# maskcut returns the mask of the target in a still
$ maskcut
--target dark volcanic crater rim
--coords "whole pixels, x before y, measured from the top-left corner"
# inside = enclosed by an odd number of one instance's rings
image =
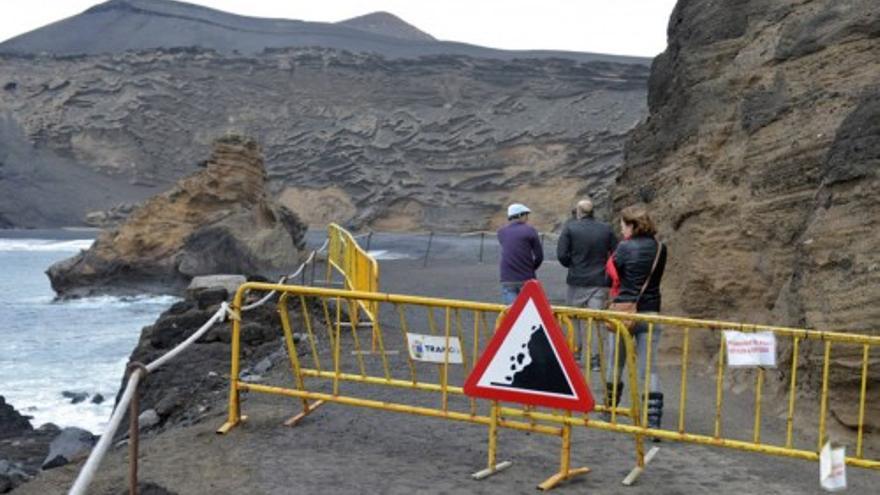
[[[112,0],[93,7],[82,13],[7,40],[0,44],[0,53],[14,53],[95,54],[195,46],[227,53],[258,53],[268,48],[319,46],[361,52],[373,52],[391,58],[411,58],[434,54],[455,54],[486,58],[508,59],[521,58],[561,58],[580,61],[604,61],[649,66],[651,58],[556,50],[500,50],[460,42],[436,40],[393,15],[385,14],[400,22],[375,23],[370,21],[383,13],[376,13],[332,23],[241,16],[187,3],[164,0]]]

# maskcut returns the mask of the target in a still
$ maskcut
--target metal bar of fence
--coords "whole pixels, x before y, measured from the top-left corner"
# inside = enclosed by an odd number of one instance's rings
[[[348,299],[349,312],[348,314],[352,336],[355,347],[356,359],[362,376],[366,376],[366,370],[363,352],[357,330],[357,321],[356,317],[357,303],[350,299]]]
[[[761,404],[764,379],[764,368],[759,366],[757,374],[755,392],[755,410],[754,415],[753,438],[753,443],[760,443],[761,425]]]
[[[396,403],[349,397],[306,391],[296,390],[245,382],[240,382],[241,391],[248,391],[299,398],[314,399],[330,402],[335,402],[348,405],[406,413],[424,416],[444,418],[458,421],[489,425],[492,419],[485,416],[473,416],[467,413],[449,411],[445,412],[435,409]],[[561,428],[556,428],[543,425],[535,425],[502,419],[498,419],[498,426],[518,430],[557,436],[561,436],[562,432]]]
[[[689,318],[648,314],[638,314],[560,306],[554,306],[554,312],[562,314],[575,314],[584,317],[594,317],[606,320],[610,319],[635,320],[647,323],[651,322],[667,325],[708,330],[736,330],[745,332],[770,331],[780,336],[798,336],[803,339],[826,341],[832,340],[837,343],[880,345],[880,336],[839,332],[802,329],[711,320],[700,320]],[[308,296],[329,297],[343,296],[347,298],[370,301],[441,307],[445,305],[452,305],[461,309],[478,310],[497,313],[505,311],[508,307],[502,304],[419,296],[305,286],[281,285],[265,282],[247,282],[241,286],[240,290],[292,290]]]
[[[448,394],[447,389],[448,381],[449,359],[449,350],[451,327],[451,311],[449,307],[445,307],[445,313],[444,336],[444,359],[441,368],[441,408],[444,412],[448,410]]]
[[[317,349],[316,339],[314,333],[311,321],[311,317],[305,297],[300,294],[299,298],[303,321],[304,326],[306,329],[310,348],[315,366],[318,370],[322,369]]]
[[[720,343],[718,353],[716,377],[716,404],[714,430],[714,438],[720,438],[721,434],[722,413],[723,403],[723,390],[724,368],[724,355],[726,346],[724,337],[722,336],[719,340]]]
[[[798,362],[798,355],[800,338],[796,336],[793,339],[790,386],[789,395],[789,402],[786,423],[786,441],[785,446],[791,449],[793,440],[793,422],[795,406]]]
[[[296,386],[300,389],[304,389],[305,385],[302,377],[300,364],[296,344],[293,338],[293,333],[291,325],[287,303],[289,293],[285,293],[279,298],[278,305],[278,309],[281,321],[285,344],[291,366],[293,370]],[[302,400],[304,410],[308,410],[309,406],[307,398]]]
[[[681,372],[681,386],[680,395],[679,416],[678,429],[679,433],[683,433],[684,431],[687,393],[687,372],[689,348],[689,328],[684,328]]]
[[[673,320],[684,326],[682,361],[682,391],[678,432],[644,427],[647,417],[638,407],[647,405],[638,395],[639,389],[635,363],[629,359],[636,353],[630,336],[625,340],[626,350],[620,348],[623,333],[619,330],[615,332],[614,384],[622,378],[618,366],[622,352],[626,354],[630,386],[630,408],[623,408],[616,404],[611,405],[611,422],[598,421],[587,416],[573,418],[556,415],[543,416],[539,412],[501,409],[502,415],[528,417],[530,422],[520,424],[531,427],[542,425],[533,424],[537,419],[552,421],[564,425],[580,425],[631,434],[636,438],[637,464],[642,467],[645,461],[642,444],[644,436],[732,448],[752,452],[814,460],[818,459],[818,452],[791,449],[789,437],[785,447],[761,443],[761,416],[764,370],[760,369],[756,378],[755,405],[755,423],[751,442],[721,438],[721,421],[723,406],[723,381],[724,345],[722,340],[718,358],[718,373],[715,378],[717,387],[714,436],[692,434],[684,430],[684,407],[686,403],[690,329],[709,329],[704,321],[667,317],[625,314],[615,318],[608,315],[613,313],[577,308],[554,307],[554,316],[569,327],[569,341],[574,336],[572,319],[596,317],[617,322],[623,319],[647,322],[652,333],[654,323]],[[462,394],[462,388],[450,385],[448,369],[452,319],[455,312],[456,333],[461,342],[460,311],[466,309],[474,310],[474,360],[477,356],[480,321],[486,312],[504,313],[504,305],[430,298],[304,287],[287,286],[287,290],[295,293],[348,299],[351,305],[357,299],[396,304],[405,328],[405,303],[426,308],[432,335],[438,334],[433,311],[441,307],[445,312],[443,335],[447,344],[439,384],[416,382],[414,367],[412,380],[400,380],[338,372],[323,372],[319,370],[300,370],[301,375],[333,379],[335,402],[451,419],[453,415],[475,417],[473,404],[469,413],[450,411],[448,394]],[[339,396],[338,383],[342,380],[436,392],[442,395],[442,407],[418,410],[406,404],[363,403],[365,399]],[[800,339],[825,340],[825,359],[823,363],[822,419],[827,416],[828,388],[831,343],[839,340],[855,344],[863,340],[862,376],[867,376],[869,342],[880,342],[880,338],[784,328],[783,333],[794,337],[795,347]],[[857,446],[856,458],[848,457],[846,463],[880,470],[880,461],[859,458],[861,454]],[[305,391],[290,391],[282,389],[282,394],[307,399],[325,399],[323,395]],[[242,390],[265,391],[261,386],[238,382]],[[651,368],[646,362],[643,378],[646,392],[650,380]],[[618,421],[617,415],[630,417],[634,424]],[[863,421],[864,394],[860,399],[860,415]],[[820,426],[820,439],[825,439],[825,424]],[[617,390],[612,390],[612,402],[617,402]],[[336,362],[340,357],[337,338]],[[793,403],[790,398],[790,409],[793,413]],[[792,369],[798,370],[795,362]]]
[[[828,385],[830,361],[831,341],[825,341],[822,379],[822,384],[820,404],[819,435],[816,452],[820,452],[825,442],[826,430],[826,422],[828,402]]]
[[[400,323],[404,341],[409,349],[408,327],[404,308],[399,304],[394,304],[398,311],[400,319]],[[411,355],[408,351],[407,353],[408,363],[411,372],[412,384],[418,384],[416,368]]]
[[[863,347],[863,355],[861,381],[859,407],[859,414],[857,440],[856,457],[861,458],[863,454],[863,449],[864,419],[865,409],[866,391],[868,371],[868,363],[870,346],[866,343]]]
[[[643,379],[644,383],[643,400],[643,416],[642,420],[643,424],[647,424],[648,397],[649,397],[651,381],[652,359],[652,348],[654,329],[654,323],[648,323],[645,363],[645,370]]]
[[[686,442],[701,445],[723,447],[750,452],[814,461],[819,461],[819,452],[797,449],[791,449],[779,446],[759,444],[747,441],[728,439],[717,439],[707,435],[688,433],[683,433],[667,430],[648,428],[620,423],[615,424],[591,418],[579,417],[568,418],[547,413],[531,412],[535,418],[550,423],[558,424],[562,422],[568,422],[574,425],[584,426],[604,431],[612,431],[634,435],[640,434],[665,440]],[[847,456],[846,461],[847,465],[872,469],[880,469],[880,461],[860,459]],[[528,413],[515,409],[502,408],[502,415],[514,417],[522,416]]]
[[[391,376],[391,373],[389,365],[381,326],[378,317],[373,323],[373,333],[379,348],[380,358],[385,378],[390,380]]]
[[[615,332],[615,341],[613,354],[612,371],[612,393],[610,398],[606,398],[606,406],[611,407],[611,420],[612,424],[616,423],[617,409],[619,398],[618,392],[619,388],[620,370],[620,332]]]

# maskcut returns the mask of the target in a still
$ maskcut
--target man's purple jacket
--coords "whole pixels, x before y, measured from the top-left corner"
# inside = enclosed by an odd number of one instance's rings
[[[528,224],[514,221],[498,230],[497,235],[501,247],[500,276],[501,282],[522,282],[536,278],[536,271],[542,263],[544,258],[542,246],[537,231]]]

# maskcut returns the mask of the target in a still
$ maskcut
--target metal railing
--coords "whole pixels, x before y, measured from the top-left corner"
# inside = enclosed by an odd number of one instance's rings
[[[501,469],[504,464],[495,463],[497,428],[507,428],[562,437],[560,470],[540,485],[547,490],[584,470],[570,469],[571,427],[594,421],[583,415],[576,418],[570,414],[540,413],[534,408],[501,407],[498,402],[463,397],[463,380],[475,364],[483,345],[488,342],[502,314],[507,309],[505,305],[311,287],[250,283],[243,285],[232,304],[232,312],[240,303],[240,295],[246,290],[274,290],[282,293],[278,303],[281,326],[297,388],[286,388],[247,382],[238,378],[240,363],[241,321],[233,318],[230,396],[228,420],[217,431],[225,434],[242,421],[239,396],[243,390],[299,398],[303,409],[284,423],[292,427],[325,402],[329,402],[486,425],[490,427],[489,468],[480,472],[482,477]],[[461,369],[454,369],[448,358],[438,367],[438,381],[426,380],[418,375],[422,363],[413,360],[406,350],[406,368],[395,369],[389,361],[389,356],[400,355],[408,334],[418,325],[424,325],[431,334],[460,340],[463,357]],[[342,394],[339,386],[344,382],[439,393],[440,404],[435,407]],[[355,314],[359,305],[374,302],[379,315],[384,309],[386,318],[374,320],[373,329],[377,344],[376,352],[368,351],[358,334]],[[631,391],[630,407],[599,405],[597,409],[611,414],[611,422],[600,422],[609,426],[618,424],[618,417],[627,417],[638,428],[640,423],[639,404],[635,391]],[[293,337],[293,328],[288,305],[291,300],[299,304],[303,339],[298,345]],[[631,356],[635,355],[632,340],[621,325],[616,325],[618,339]],[[324,392],[306,389],[306,378],[330,381],[332,388]],[[561,322],[568,330],[569,344],[574,342],[572,314],[556,313]],[[636,435],[637,463],[642,464],[642,435]],[[303,365],[298,347],[304,343],[304,353],[311,358],[311,366]],[[424,319],[415,324],[413,311],[424,310]],[[392,318],[400,323],[393,332],[386,319]],[[549,418],[556,420],[558,425],[539,424]],[[443,324],[437,322],[437,311],[443,311]],[[630,379],[635,380],[634,366],[630,366]],[[327,339],[318,336],[322,325]],[[480,411],[478,406],[487,404],[488,411]],[[318,307],[317,315],[313,315],[310,307]],[[322,348],[320,341],[327,341],[330,345]]]
[[[601,325],[608,336],[597,343],[603,348],[598,377],[585,358],[583,374],[588,383],[599,377],[599,388],[606,397],[616,397],[625,377],[630,394],[622,400],[608,399],[595,408],[602,416],[542,411],[532,407],[501,407],[497,402],[463,397],[463,383],[507,307],[498,304],[323,288],[250,283],[243,285],[232,304],[233,312],[241,303],[241,296],[245,290],[275,290],[282,294],[278,301],[282,328],[294,377],[295,388],[284,388],[239,380],[241,323],[233,320],[228,421],[217,431],[226,434],[242,420],[239,397],[242,390],[299,398],[304,408],[285,424],[294,425],[323,403],[328,402],[489,425],[489,467],[480,473],[491,474],[502,468],[496,461],[496,428],[508,428],[558,436],[563,439],[560,470],[539,486],[547,489],[580,472],[570,468],[571,428],[578,426],[633,435],[636,446],[636,466],[624,483],[632,483],[655,452],[644,453],[644,440],[649,437],[815,461],[826,438],[830,357],[833,346],[859,346],[863,351],[861,389],[856,453],[845,460],[853,466],[880,470],[880,460],[863,449],[866,378],[871,349],[880,348],[880,337],[670,317],[611,312],[567,307],[553,307],[554,316],[566,332],[569,345],[574,349],[576,335],[581,332],[588,349],[592,343],[594,326]],[[688,428],[690,340],[699,331],[720,338],[720,330],[769,331],[781,338],[793,339],[794,352],[790,368],[786,436],[783,443],[768,442],[761,434],[764,369],[756,370],[753,430],[744,439],[723,430],[724,356],[720,350],[712,380],[717,386],[710,434]],[[637,377],[634,339],[622,322],[636,319],[650,342],[660,324],[668,334],[675,326],[682,329],[677,423],[671,428],[647,427],[649,380]],[[800,368],[797,348],[807,342],[824,344],[818,436],[809,448],[795,442],[794,433],[797,373]],[[407,335],[415,329],[461,342],[462,365],[451,364],[448,352],[442,364],[415,362],[407,350]],[[363,303],[373,303],[377,309],[373,330],[379,348],[369,353],[361,343],[354,314]],[[405,395],[393,394],[393,400],[368,398],[372,387],[406,389],[437,394],[438,405],[430,408]],[[648,377],[656,365],[649,341],[644,375]],[[300,321],[291,321],[288,304],[291,300],[301,305]],[[292,337],[294,324],[301,325],[303,338],[298,345]],[[339,385],[344,382],[367,386],[354,392],[348,386],[343,394]],[[389,357],[406,353],[406,362],[391,363]],[[424,367],[433,368],[428,371],[436,380],[424,378]],[[297,346],[306,346],[302,359]],[[623,361],[626,368],[611,365]]]
[[[326,283],[331,284],[333,268],[342,276],[344,287],[349,290],[371,292],[377,292],[379,288],[379,267],[377,261],[360,246],[353,235],[335,223],[331,223],[328,227],[328,240],[326,274]],[[360,305],[371,322],[375,320],[376,306],[370,302],[361,302]]]

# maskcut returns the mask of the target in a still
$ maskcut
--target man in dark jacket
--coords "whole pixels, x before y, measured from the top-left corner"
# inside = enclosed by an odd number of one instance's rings
[[[509,206],[507,213],[509,224],[498,230],[497,235],[501,247],[500,276],[502,292],[502,301],[509,306],[517,297],[526,281],[537,278],[536,271],[543,262],[543,251],[540,239],[536,230],[527,224],[530,211],[524,204],[514,203]]]
[[[557,246],[557,258],[562,265],[568,268],[566,304],[570,306],[585,307],[592,309],[604,309],[610,284],[605,271],[606,262],[617,246],[617,239],[609,225],[593,219],[593,203],[588,197],[578,202],[576,209],[576,218],[567,222],[563,228]],[[592,339],[591,364],[594,369],[599,367],[598,328],[594,327],[594,334]],[[580,357],[582,350],[582,330],[577,331],[577,344],[576,357]]]

